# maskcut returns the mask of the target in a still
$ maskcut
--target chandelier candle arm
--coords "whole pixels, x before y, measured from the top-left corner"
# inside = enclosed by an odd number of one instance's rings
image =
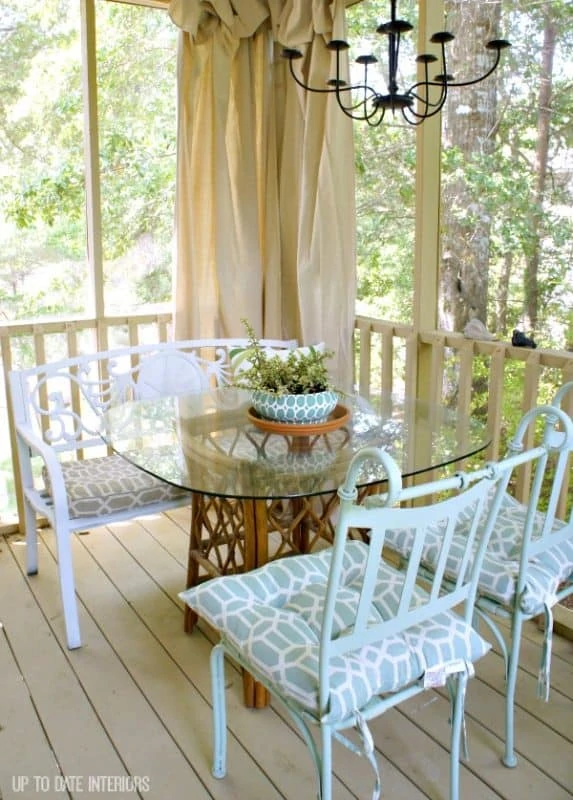
[[[289,60],[290,73],[297,84],[305,91],[334,94],[338,105],[345,115],[354,120],[366,122],[371,126],[377,126],[382,122],[388,109],[394,115],[399,112],[407,123],[415,126],[439,113],[446,102],[449,89],[474,85],[488,78],[497,68],[500,62],[502,50],[511,46],[507,40],[495,39],[485,44],[486,50],[495,51],[495,58],[491,67],[482,75],[476,78],[457,82],[447,69],[446,45],[455,39],[454,35],[447,31],[435,32],[429,42],[440,47],[440,57],[426,53],[417,56],[416,63],[423,65],[423,79],[416,82],[405,91],[401,92],[398,84],[400,45],[402,36],[412,31],[413,27],[408,21],[397,19],[396,12],[397,0],[390,0],[390,20],[377,26],[377,33],[388,37],[387,94],[380,94],[368,82],[368,68],[379,61],[373,54],[360,55],[355,62],[363,67],[363,80],[356,84],[349,84],[342,77],[340,53],[349,49],[349,43],[343,40],[331,40],[327,47],[336,53],[336,76],[328,80],[326,86],[321,88],[308,85],[295,71],[294,62],[304,57],[300,49],[284,48],[281,55]],[[430,77],[430,65],[438,64],[438,72],[434,77]]]
[[[446,81],[449,87],[464,87],[476,84],[488,78],[497,68],[500,62],[502,50],[511,47],[511,43],[509,41],[502,39],[492,40],[485,45],[486,49],[495,50],[496,54],[495,60],[493,64],[484,74],[477,78],[465,81],[454,81],[453,76],[449,75],[446,75]],[[436,76],[436,80],[441,80],[443,76]]]

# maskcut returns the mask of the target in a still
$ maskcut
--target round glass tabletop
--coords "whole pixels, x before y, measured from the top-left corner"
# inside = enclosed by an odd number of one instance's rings
[[[452,410],[393,395],[380,395],[368,399],[355,395],[340,395],[340,402],[350,413],[344,424],[317,434],[310,426],[307,435],[262,430],[250,412],[249,393],[233,388],[223,388],[206,393],[128,402],[109,409],[104,418],[105,440],[113,450],[144,471],[172,484],[194,492],[221,497],[252,499],[275,499],[331,493],[343,483],[349,463],[356,452],[366,446],[382,447],[400,464],[404,478],[455,463],[484,449],[489,444],[489,436],[483,424],[469,417],[462,418]],[[386,478],[380,464],[366,462],[358,477],[358,486],[381,483]]]

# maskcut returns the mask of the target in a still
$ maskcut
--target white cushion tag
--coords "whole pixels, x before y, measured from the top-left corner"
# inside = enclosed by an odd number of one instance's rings
[[[443,665],[439,665],[426,670],[423,676],[423,684],[424,688],[440,687],[445,685],[447,676]]]
[[[464,659],[455,659],[448,662],[436,665],[426,670],[423,676],[423,687],[430,688],[444,686],[449,675],[461,672],[468,672],[471,678],[473,671],[469,669],[469,665]]]

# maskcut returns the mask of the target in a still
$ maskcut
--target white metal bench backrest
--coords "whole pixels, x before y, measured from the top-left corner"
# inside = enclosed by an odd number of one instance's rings
[[[15,425],[27,425],[57,452],[78,450],[103,444],[99,435],[102,415],[112,406],[131,400],[186,393],[194,393],[229,383],[232,377],[229,354],[231,350],[248,345],[247,339],[204,339],[135,346],[83,355],[9,373]],[[289,349],[297,346],[295,340],[262,340],[264,346]]]

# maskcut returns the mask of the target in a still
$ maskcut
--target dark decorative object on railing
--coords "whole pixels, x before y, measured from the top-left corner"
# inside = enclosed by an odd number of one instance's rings
[[[480,82],[492,74],[499,64],[501,51],[511,46],[505,39],[495,39],[485,45],[496,55],[491,67],[480,77],[465,81],[455,81],[454,76],[448,73],[446,59],[446,44],[455,39],[454,35],[446,31],[435,32],[430,39],[431,43],[439,45],[441,54],[438,74],[430,78],[429,65],[438,61],[438,57],[428,53],[417,55],[416,62],[423,66],[423,77],[402,93],[397,82],[399,53],[401,36],[414,28],[410,23],[396,18],[397,0],[391,0],[391,20],[378,25],[377,32],[388,37],[388,51],[387,94],[381,94],[368,84],[368,66],[378,62],[373,54],[359,56],[355,62],[364,66],[364,77],[361,83],[350,85],[341,77],[340,53],[350,47],[345,40],[331,40],[327,47],[336,53],[336,77],[329,80],[326,88],[310,87],[295,73],[293,62],[304,57],[298,49],[284,48],[281,55],[289,59],[291,73],[296,83],[306,90],[319,93],[334,93],[342,111],[352,119],[366,122],[372,126],[378,126],[383,121],[386,111],[400,111],[406,123],[417,125],[440,112],[447,98],[449,88],[469,86]]]
[[[522,332],[514,328],[511,342],[513,346],[520,347],[535,349],[537,348],[537,345],[532,337],[528,337]]]

